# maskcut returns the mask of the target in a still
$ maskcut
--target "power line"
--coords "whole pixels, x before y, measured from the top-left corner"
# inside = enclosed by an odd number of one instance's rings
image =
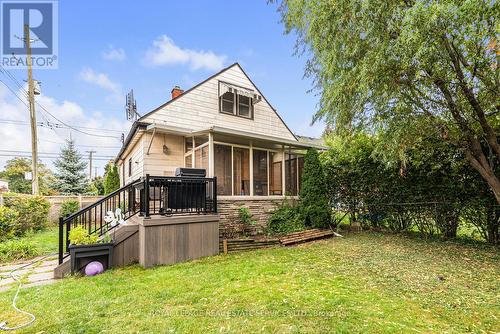
[[[123,131],[119,130],[100,128],[87,127],[77,126],[72,125],[72,127],[82,129],[94,130],[99,131],[107,131],[119,133],[123,133]],[[21,120],[1,119],[0,118],[0,123],[13,124],[12,122],[16,122],[17,123],[13,125],[24,125],[29,124],[29,122]],[[63,124],[59,123],[56,123],[47,121],[48,124],[45,124],[49,127],[62,128],[67,128],[67,126]],[[114,136],[113,136],[112,138],[119,138]]]
[[[15,157],[26,158],[30,158],[32,157],[31,154],[14,154],[0,153],[0,157],[6,157],[11,158]],[[57,156],[53,156],[41,154],[39,154],[38,158],[45,159],[54,159],[58,158]],[[99,161],[108,161],[113,159],[115,157],[107,158],[102,158],[98,157],[100,158],[93,158],[94,160]]]
[[[101,148],[120,149],[122,147],[120,146],[111,146],[93,145],[75,144],[74,145],[76,146],[92,148],[98,147]],[[66,144],[63,142],[58,142],[45,139],[39,139],[42,141],[48,142],[56,144]]]
[[[20,101],[22,103],[27,107],[25,108],[29,108],[28,104],[22,99],[19,96],[9,85],[2,80],[0,80],[0,82],[1,82],[16,96]]]
[[[91,136],[106,138],[113,138],[120,139],[116,136],[98,134],[86,132],[78,129],[78,127],[72,126],[58,118],[50,112],[39,102],[35,100],[35,104],[36,104],[45,112],[60,123],[68,128],[80,133],[85,134]],[[1,80],[0,81],[28,108],[30,107],[24,102],[15,91],[5,82]],[[16,79],[5,69],[1,72],[9,76],[19,85],[21,90],[26,94],[27,94],[26,90],[22,87]],[[117,130],[103,129],[95,129],[98,130],[120,132],[122,132]],[[83,126],[79,128],[84,128]],[[47,123],[49,123],[48,121],[47,119]]]
[[[0,153],[4,152],[5,153],[11,153],[15,154],[19,153],[22,154],[26,153],[30,153],[30,151],[14,150],[0,150]],[[60,154],[60,152],[40,152],[40,154],[48,155],[52,155],[59,156]],[[106,155],[94,155],[94,157],[107,158],[114,158],[114,156]]]

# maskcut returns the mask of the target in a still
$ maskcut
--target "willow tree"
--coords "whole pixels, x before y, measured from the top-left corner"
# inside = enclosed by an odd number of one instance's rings
[[[358,130],[381,131],[385,132],[384,152],[404,152],[406,147],[430,137],[459,146],[465,159],[485,180],[500,204],[500,181],[494,170],[494,163],[500,159],[500,146],[497,139],[500,125],[499,72],[500,51],[498,45],[500,6],[498,2],[487,0],[445,0],[441,1],[385,0],[284,0],[279,7],[287,33],[294,32],[297,36],[297,52],[307,54],[306,75],[314,79],[315,86],[321,94],[319,108],[313,120],[324,119],[334,130],[351,133]]]

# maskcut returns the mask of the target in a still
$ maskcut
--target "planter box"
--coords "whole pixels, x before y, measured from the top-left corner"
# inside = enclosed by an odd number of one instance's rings
[[[87,245],[70,245],[69,249],[71,260],[71,274],[73,274],[79,270],[80,261],[93,258],[100,257],[105,257],[107,260],[107,265],[103,264],[105,270],[112,267],[113,251],[114,243],[99,243]]]

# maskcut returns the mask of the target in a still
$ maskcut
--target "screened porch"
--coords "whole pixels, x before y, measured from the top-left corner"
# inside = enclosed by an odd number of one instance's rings
[[[154,125],[153,132],[159,135],[163,133],[182,135],[184,144],[184,167],[202,168],[207,170],[207,177],[217,177],[217,195],[223,197],[273,197],[298,196],[301,185],[301,179],[304,163],[304,155],[308,147],[316,147],[309,144],[288,140],[217,127],[213,127],[204,131],[183,133],[178,129]],[[317,146],[318,150],[324,148]]]

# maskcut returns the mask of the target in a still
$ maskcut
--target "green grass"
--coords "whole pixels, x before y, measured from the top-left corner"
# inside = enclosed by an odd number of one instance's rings
[[[401,333],[423,332],[427,333],[500,332],[500,255],[498,250],[487,246],[419,239],[398,235],[360,233],[291,248],[278,248],[207,258],[182,264],[145,269],[135,266],[113,270],[93,278],[67,278],[53,285],[22,290],[18,306],[36,314],[38,318],[35,325],[25,330],[26,333],[101,333],[125,333],[148,332],[175,333]],[[7,319],[12,326],[27,318],[8,309],[14,290],[0,294],[0,320]]]
[[[57,252],[58,242],[58,228],[51,226],[42,231],[34,233],[29,233],[25,236],[18,238],[9,240],[0,244],[0,263],[10,262],[12,261],[28,259],[33,257]]]

